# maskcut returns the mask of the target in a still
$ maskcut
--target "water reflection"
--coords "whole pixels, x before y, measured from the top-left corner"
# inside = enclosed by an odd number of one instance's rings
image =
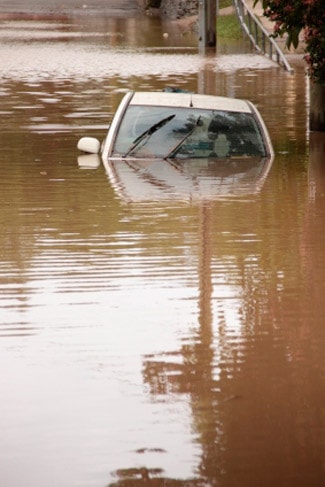
[[[128,485],[163,483],[167,485],[272,486],[319,487],[324,473],[323,359],[325,310],[322,304],[325,278],[323,140],[306,133],[307,89],[299,61],[292,78],[276,67],[247,66],[237,59],[219,60],[228,69],[218,69],[218,60],[200,59],[194,49],[183,49],[184,38],[173,51],[157,34],[158,26],[145,47],[144,33],[128,20],[115,25],[99,18],[98,35],[94,35],[96,20],[88,18],[81,29],[78,19],[54,26],[30,24],[31,42],[22,23],[21,40],[5,27],[0,46],[1,145],[0,162],[0,344],[1,436],[0,485],[34,487]],[[181,184],[186,200],[160,198],[166,193],[176,196],[177,184],[154,191],[154,200],[144,200],[132,167],[129,174],[136,199],[128,205],[123,192],[127,185],[120,166],[112,184],[101,164],[88,160],[83,166],[76,164],[76,141],[86,133],[102,138],[125,90],[163,89],[168,84],[195,91],[248,98],[256,103],[268,125],[277,154],[269,174],[254,174],[250,196],[215,198],[221,188],[219,175],[198,167],[196,175],[187,168],[168,168]],[[193,204],[187,198],[197,178],[210,189],[213,198]],[[163,178],[161,168],[152,168],[154,181]]]
[[[208,201],[225,197],[247,196],[255,194],[260,190],[271,167],[272,159],[264,158],[245,158],[247,159],[212,160],[204,159],[185,162],[167,161],[127,161],[123,160],[117,161],[109,160],[103,162],[112,186],[120,197],[127,202],[170,200],[181,200],[189,202]]]
[[[315,132],[310,134],[309,149],[310,149],[309,168],[309,196],[310,206],[318,207],[321,208],[324,201],[323,197],[324,195],[324,181],[325,159],[325,138],[323,134]]]
[[[272,206],[263,208],[260,214],[255,214],[255,221],[249,223],[239,217],[247,208],[216,204],[201,206],[199,213],[197,252],[198,291],[197,295],[198,319],[188,336],[184,336],[179,350],[144,355],[142,372],[144,383],[148,385],[153,402],[164,401],[176,394],[190,397],[196,441],[201,445],[200,463],[197,469],[199,476],[183,482],[164,478],[161,469],[146,467],[118,470],[115,474],[121,480],[108,485],[147,485],[150,479],[158,484],[167,482],[171,485],[215,485],[217,479],[218,485],[251,485],[253,477],[256,484],[273,485],[281,478],[280,485],[318,485],[322,474],[322,456],[315,445],[321,445],[323,434],[321,416],[322,392],[319,396],[314,387],[322,381],[323,360],[319,351],[313,350],[318,340],[324,343],[323,325],[324,309],[315,310],[324,286],[315,275],[315,257],[323,246],[323,240],[315,246],[308,238],[316,232],[309,226],[299,237],[299,227],[290,229],[296,233],[289,238],[297,241],[293,259],[296,264],[303,248],[303,259],[297,269],[280,260],[274,247],[278,235],[267,235]],[[325,161],[324,137],[312,133],[310,149],[311,188],[318,182],[321,195],[322,178],[315,178],[315,169]],[[240,219],[245,230],[229,216]],[[310,411],[314,406],[316,410],[312,421]],[[284,217],[279,217],[283,223],[291,220]],[[143,450],[144,464],[148,453]],[[311,201],[313,208],[315,199],[312,195]],[[246,251],[238,250],[244,244]],[[321,427],[318,431],[313,420]],[[253,457],[254,467],[249,467]],[[252,445],[261,445],[256,450]],[[293,310],[298,306],[298,314]]]

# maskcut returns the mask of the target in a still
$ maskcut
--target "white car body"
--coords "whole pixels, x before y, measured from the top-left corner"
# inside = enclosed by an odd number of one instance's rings
[[[78,148],[89,155],[80,156],[79,166],[90,168],[98,167],[101,158],[110,181],[116,191],[127,202],[180,198],[186,200],[222,198],[237,195],[254,194],[260,190],[270,169],[274,156],[272,144],[267,128],[259,112],[251,102],[239,99],[179,92],[129,92],[123,98],[114,116],[106,137],[102,143],[92,137],[83,137],[78,144]]]
[[[273,157],[274,154],[271,140],[265,124],[258,110],[251,102],[239,99],[215,96],[188,93],[162,92],[128,92],[122,100],[114,116],[106,137],[102,145],[91,137],[82,138],[78,144],[78,148],[85,152],[92,153],[96,153],[100,152],[103,160],[110,158],[119,159],[124,159],[128,157],[148,157],[141,154],[138,155],[123,153],[118,154],[114,153],[114,149],[121,125],[128,111],[134,107],[138,107],[142,109],[153,107],[157,108],[157,113],[167,108],[172,112],[182,109],[194,116],[195,112],[202,113],[207,112],[243,115],[253,118],[260,132],[265,150],[264,157]],[[168,149],[164,157],[160,154],[151,153],[151,158],[168,158]],[[163,132],[157,129],[157,137],[163,139]],[[134,134],[135,139],[138,134]]]

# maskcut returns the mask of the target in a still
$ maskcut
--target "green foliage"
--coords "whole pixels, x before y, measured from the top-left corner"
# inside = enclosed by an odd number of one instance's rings
[[[299,43],[299,36],[302,35],[306,44],[306,54],[305,59],[308,65],[308,73],[312,80],[321,84],[325,84],[325,15],[324,0],[285,0],[254,0],[254,6],[261,1],[264,11],[264,15],[271,20],[275,22],[274,27],[274,37],[287,35],[286,41],[287,47],[297,47]]]
[[[232,0],[219,0],[219,9],[220,9],[232,6],[233,5]]]
[[[217,38],[221,38],[242,39],[242,31],[236,15],[223,15],[218,17],[217,22]]]

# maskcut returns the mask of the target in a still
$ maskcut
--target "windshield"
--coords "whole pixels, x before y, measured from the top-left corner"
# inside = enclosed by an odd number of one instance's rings
[[[262,136],[256,121],[251,114],[190,108],[161,107],[149,106],[129,106],[124,116],[116,137],[112,156],[125,157],[132,154],[132,157],[184,158],[200,158],[215,157],[220,158],[246,156],[265,156],[266,152]],[[151,129],[161,122],[157,130]]]

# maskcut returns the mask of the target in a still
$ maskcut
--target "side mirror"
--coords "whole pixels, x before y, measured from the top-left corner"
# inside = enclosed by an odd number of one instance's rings
[[[82,169],[96,169],[100,166],[101,160],[99,155],[97,154],[84,154],[79,156],[78,157],[78,166]]]
[[[82,137],[78,142],[77,147],[79,150],[87,153],[94,154],[99,154],[101,146],[101,145],[98,139],[91,137]]]

